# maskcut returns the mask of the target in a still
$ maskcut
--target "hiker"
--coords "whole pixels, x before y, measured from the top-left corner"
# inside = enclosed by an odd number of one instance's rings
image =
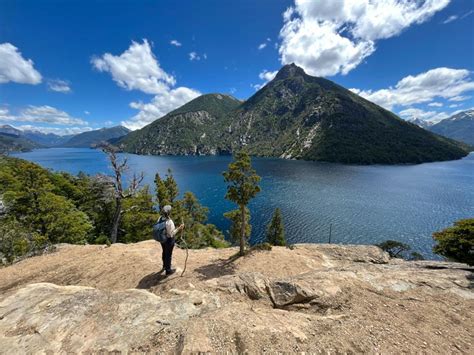
[[[163,267],[160,272],[166,271],[166,275],[174,274],[176,270],[171,268],[172,256],[173,249],[175,244],[175,235],[179,232],[184,229],[184,224],[182,224],[176,229],[173,221],[170,217],[171,209],[172,209],[170,205],[166,205],[162,208],[162,212],[160,218],[156,224],[155,223],[154,232],[158,236],[154,238],[161,243],[162,249],[162,257]]]

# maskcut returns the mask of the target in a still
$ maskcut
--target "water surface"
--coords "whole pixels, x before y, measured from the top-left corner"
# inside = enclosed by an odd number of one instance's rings
[[[262,193],[250,204],[253,228],[251,242],[255,243],[264,239],[265,227],[276,207],[280,207],[283,213],[287,238],[290,243],[305,242],[328,242],[329,229],[332,224],[332,242],[350,244],[373,244],[389,239],[399,240],[408,244],[426,257],[435,258],[431,250],[433,243],[431,236],[433,232],[450,225],[460,218],[474,217],[474,153],[461,160],[446,162],[399,166],[360,166],[284,160],[269,158],[256,158],[252,161],[261,178]],[[224,156],[194,157],[142,156],[124,153],[128,157],[131,172],[145,172],[145,182],[153,186],[154,173],[165,174],[167,169],[171,168],[182,192],[189,190],[195,193],[203,204],[210,208],[209,220],[224,231],[228,229],[229,224],[222,214],[234,208],[233,204],[224,199],[225,187],[222,175],[232,157]],[[52,149],[41,149],[15,155],[51,169],[75,174],[81,171],[91,174],[110,173],[106,156],[98,150],[74,148],[56,148]]]

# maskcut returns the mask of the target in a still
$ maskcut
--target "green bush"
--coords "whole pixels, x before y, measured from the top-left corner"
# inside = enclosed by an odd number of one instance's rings
[[[436,253],[442,255],[449,259],[456,261],[465,263],[469,265],[474,265],[474,218],[466,219],[455,222],[453,226],[433,234],[433,238],[437,243],[432,250]]]

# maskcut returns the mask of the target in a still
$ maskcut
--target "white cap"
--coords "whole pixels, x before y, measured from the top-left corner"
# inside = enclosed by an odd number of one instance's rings
[[[163,212],[167,214],[169,214],[171,211],[172,207],[169,205],[165,205],[162,209]]]

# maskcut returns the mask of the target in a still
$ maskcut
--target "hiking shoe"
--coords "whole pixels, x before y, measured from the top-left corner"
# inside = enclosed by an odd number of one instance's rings
[[[167,276],[174,274],[176,271],[175,269],[169,269],[171,270],[167,270],[166,273]]]
[[[164,272],[165,272],[165,268],[163,268],[156,273],[161,274]]]

